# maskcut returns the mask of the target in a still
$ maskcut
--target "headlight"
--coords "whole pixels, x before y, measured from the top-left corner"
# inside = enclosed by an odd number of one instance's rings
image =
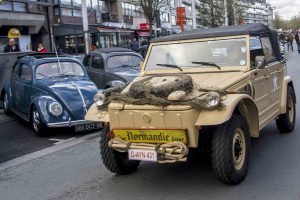
[[[121,87],[125,85],[125,82],[117,80],[113,81],[112,82],[112,87]]]
[[[95,95],[93,99],[94,99],[94,104],[95,102],[96,106],[102,106],[104,104],[105,100],[105,95],[100,93],[99,93]]]
[[[220,101],[220,97],[219,93],[215,92],[209,92],[207,95],[207,101],[208,107],[215,107],[219,105]]]
[[[63,109],[60,103],[56,102],[52,102],[49,106],[49,110],[51,114],[57,117],[58,116],[62,114],[63,110]]]

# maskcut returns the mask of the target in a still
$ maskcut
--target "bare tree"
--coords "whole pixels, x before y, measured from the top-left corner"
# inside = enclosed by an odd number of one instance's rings
[[[222,0],[198,0],[196,4],[196,7],[198,11],[200,19],[200,24],[207,27],[218,27],[223,25],[224,23],[224,1]]]
[[[156,18],[158,17],[159,11],[163,10],[168,9],[169,5],[169,1],[167,0],[133,0],[133,2],[137,5],[141,7],[141,10],[147,20],[147,21],[149,24],[149,28],[150,38],[152,35],[152,26],[154,23]]]
[[[241,0],[225,0],[227,1],[227,5],[228,15],[227,13],[228,21],[228,25],[237,25],[238,20],[242,19],[244,17],[245,9],[241,4]]]

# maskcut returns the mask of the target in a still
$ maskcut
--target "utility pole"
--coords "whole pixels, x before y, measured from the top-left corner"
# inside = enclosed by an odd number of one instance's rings
[[[224,12],[225,10],[224,14],[225,22],[225,26],[228,26],[228,15],[227,4],[227,0],[224,0],[224,8],[225,6],[224,10],[225,8]]]
[[[82,16],[83,28],[84,36],[85,50],[85,54],[88,54],[89,52],[89,45],[90,47],[89,42],[90,44],[89,40],[90,36],[89,38],[88,22],[88,18],[86,4],[86,0],[81,0],[82,6]]]
[[[192,0],[192,20],[193,30],[196,30],[197,27],[196,22],[195,5],[195,0]]]

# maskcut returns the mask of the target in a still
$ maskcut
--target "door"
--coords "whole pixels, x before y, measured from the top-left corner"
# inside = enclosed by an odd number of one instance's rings
[[[10,83],[10,90],[12,97],[12,105],[13,109],[16,109],[16,107],[18,103],[19,100],[20,102],[20,95],[18,89],[17,91],[18,87],[18,83],[19,83],[18,81],[20,73],[20,64],[18,63],[14,66],[13,70]]]
[[[91,63],[89,71],[90,69],[90,77],[92,81],[96,84],[97,88],[102,89],[104,89],[105,85],[104,76],[105,73],[103,60],[102,56],[95,54],[94,53],[91,57]]]
[[[32,98],[32,69],[29,65],[22,63],[24,64],[20,64],[20,75],[17,80],[18,84],[18,88],[15,90],[18,90],[19,95],[20,99],[18,101],[17,107],[18,111],[24,114],[28,115],[30,111],[30,106]]]

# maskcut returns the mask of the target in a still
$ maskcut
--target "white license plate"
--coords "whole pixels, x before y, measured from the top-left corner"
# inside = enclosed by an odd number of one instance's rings
[[[129,149],[128,154],[129,160],[137,160],[146,161],[157,162],[157,152],[153,150],[143,150]]]
[[[75,126],[75,132],[87,131],[90,130],[99,129],[103,127],[103,123],[93,123],[89,124],[79,125]]]

